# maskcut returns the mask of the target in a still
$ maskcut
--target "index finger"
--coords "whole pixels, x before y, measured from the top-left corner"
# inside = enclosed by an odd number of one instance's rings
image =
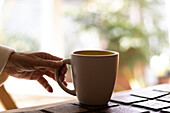
[[[48,53],[42,52],[34,52],[36,53],[31,53],[34,55],[40,58],[50,60],[62,60],[62,58],[52,55]]]
[[[38,61],[34,62],[34,67],[39,68],[45,68],[56,69],[60,68],[63,64],[63,62],[59,61],[47,60],[39,59]]]

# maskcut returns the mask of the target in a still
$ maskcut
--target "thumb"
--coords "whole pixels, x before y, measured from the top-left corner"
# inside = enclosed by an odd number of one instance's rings
[[[56,69],[62,66],[63,64],[64,63],[60,61],[48,60],[42,60],[38,61],[38,62],[36,67],[41,68],[47,68]]]

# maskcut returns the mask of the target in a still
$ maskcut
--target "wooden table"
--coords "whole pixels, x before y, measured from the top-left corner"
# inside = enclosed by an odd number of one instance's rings
[[[96,107],[88,106],[83,106],[79,104],[77,99],[72,100],[58,103],[54,103],[45,105],[38,106],[25,108],[10,110],[8,110],[0,113],[12,113],[16,112],[28,113],[70,113],[85,112],[96,113],[100,112],[105,113],[133,113],[131,112],[136,113],[135,110],[144,113],[163,113],[160,111],[165,110],[168,108],[170,109],[170,102],[166,102],[164,103],[167,103],[168,107],[165,108],[165,107],[155,111],[154,109],[150,109],[146,107],[145,108],[133,106],[132,104],[125,104],[113,101],[113,97],[127,96],[133,96],[133,98],[139,98],[145,99],[144,101],[140,101],[139,103],[151,101],[153,100],[161,102],[163,102],[165,101],[160,101],[156,99],[160,99],[158,97],[154,98],[150,99],[151,98],[139,97],[137,96],[135,97],[131,94],[135,93],[133,92],[146,91],[148,92],[142,93],[142,95],[153,96],[155,95],[147,95],[147,93],[149,94],[148,90],[149,91],[154,91],[158,90],[159,95],[161,95],[163,96],[158,96],[161,97],[168,96],[168,94],[170,98],[170,84],[167,84],[163,85],[159,85],[151,87],[144,88],[137,90],[131,90],[119,92],[113,93],[112,98],[111,97],[112,102],[109,102],[108,106],[99,107],[98,106],[96,110]],[[166,95],[162,95],[163,94],[165,93],[166,91]],[[165,92],[163,91],[159,91],[161,90],[165,90]],[[134,103],[136,104],[137,103],[138,105],[138,102]]]

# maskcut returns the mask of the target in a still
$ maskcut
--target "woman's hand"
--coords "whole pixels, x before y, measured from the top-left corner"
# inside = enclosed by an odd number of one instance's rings
[[[65,76],[66,71],[67,73],[67,69],[66,65],[62,65],[62,64],[61,60],[63,59],[55,56],[53,56],[47,53],[41,52],[30,53],[18,52],[14,52],[10,57],[4,69],[4,73],[5,72],[10,75],[14,77],[19,78],[31,80],[37,80],[47,91],[52,92],[53,92],[53,90],[51,86],[48,82],[43,76],[44,75],[46,75],[51,78],[55,80],[54,73],[55,69],[59,68],[61,69],[60,72],[61,72],[60,79],[63,83],[64,85],[68,85],[67,84],[64,80]]]

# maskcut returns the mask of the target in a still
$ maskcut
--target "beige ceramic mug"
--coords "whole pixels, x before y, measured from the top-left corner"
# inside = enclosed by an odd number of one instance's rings
[[[65,87],[62,83],[59,78],[58,69],[56,72],[55,76],[58,83],[61,88],[69,94],[77,96],[78,99],[81,104],[88,105],[103,105],[107,104],[111,97],[114,87],[118,69],[119,59],[119,53],[114,51],[98,50],[84,50],[80,51],[76,51],[72,54],[71,55],[71,59],[67,59],[63,60],[63,64],[70,64],[72,68],[72,74],[73,82],[75,90],[71,90]]]

